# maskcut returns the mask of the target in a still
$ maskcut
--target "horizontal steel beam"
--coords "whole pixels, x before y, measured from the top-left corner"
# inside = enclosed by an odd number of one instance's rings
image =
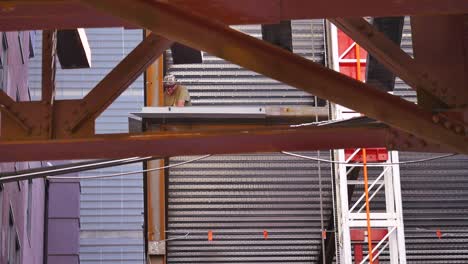
[[[363,83],[326,68],[318,64],[299,56],[210,20],[185,11],[168,4],[146,0],[122,0],[117,2],[110,0],[81,0],[100,10],[114,14],[164,36],[200,50],[204,50],[214,55],[277,80],[357,111],[430,142],[440,144],[454,152],[463,153],[468,153],[468,138],[463,130],[462,134],[452,129],[439,124],[435,124],[432,118],[432,114],[403,99],[378,90]]]
[[[363,0],[358,1],[342,0],[205,0],[201,3],[193,0],[168,0],[167,2],[184,9],[197,13],[226,24],[259,24],[276,23],[282,20],[320,18],[382,16],[425,15],[444,14],[459,14],[468,13],[468,6],[466,0],[422,0],[400,1],[385,1]],[[48,29],[66,29],[75,28],[132,26],[132,24],[121,19],[95,11],[74,0],[10,0],[0,2],[0,31],[15,30]]]
[[[165,132],[134,134],[120,134],[98,135],[89,138],[49,140],[13,141],[0,141],[0,162],[39,160],[56,160],[116,158],[122,158],[136,156],[149,156],[164,157],[186,155],[219,154],[226,154],[256,152],[301,151],[364,147],[392,147],[392,149],[398,149],[414,151],[441,151],[437,146],[429,145],[398,145],[401,141],[395,141],[396,137],[403,138],[385,126],[366,126],[347,127],[339,126],[312,126],[300,127],[278,126],[265,126],[254,129],[229,129],[214,131],[172,132]]]
[[[435,0],[422,0],[402,1],[346,0],[204,0],[202,5],[198,1],[188,0],[168,0],[167,2],[176,6],[222,22],[226,24],[261,24],[278,22],[282,20],[301,19],[321,18],[379,16],[402,16],[412,14],[426,15],[431,14],[457,14],[468,13],[468,5],[466,1],[462,0],[447,0],[443,1]]]

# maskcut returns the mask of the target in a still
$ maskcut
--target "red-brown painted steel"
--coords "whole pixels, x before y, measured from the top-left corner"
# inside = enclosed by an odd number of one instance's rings
[[[205,18],[194,15],[170,5],[146,0],[120,1],[101,0],[97,1],[83,0],[83,1],[103,11],[112,13],[149,29],[170,39],[176,40],[186,45],[205,51],[282,82],[301,89],[323,98],[355,110],[433,143],[438,143],[450,149],[454,152],[468,153],[468,138],[433,122],[431,113],[401,98],[389,94],[340,74],[304,58],[262,41]]]
[[[342,128],[338,127],[310,127],[292,128],[284,127],[270,127],[258,129],[245,129],[229,131],[181,132],[161,132],[150,134],[142,134],[130,135],[126,134],[108,135],[96,135],[90,138],[59,140],[49,140],[0,142],[0,161],[41,160],[41,159],[58,160],[93,158],[116,158],[136,156],[161,156],[159,157],[188,155],[259,152],[298,151],[351,147],[385,147],[389,131],[387,128],[373,127]]]
[[[281,20],[336,17],[390,16],[442,14],[459,14],[468,13],[468,5],[466,0],[443,0],[382,1],[366,0],[355,1],[345,0],[206,0],[202,1],[194,0],[160,0],[203,15],[210,19],[216,20],[226,24],[256,24],[275,23]],[[103,14],[81,4],[75,0],[10,0],[0,2],[0,31],[13,30],[67,28],[71,29],[82,27],[104,27],[133,26],[132,24],[118,18]]]
[[[76,109],[77,117],[71,123],[70,131],[75,132],[84,123],[90,121],[92,122],[121,94],[145,71],[147,67],[155,61],[164,51],[170,47],[173,42],[163,37],[153,34],[146,38],[121,62],[83,98],[79,108]]]
[[[426,70],[437,85],[438,94],[452,107],[468,107],[468,43],[465,43],[468,33],[468,15],[442,15],[438,16],[412,16],[411,19],[413,46],[415,60],[422,69]]]

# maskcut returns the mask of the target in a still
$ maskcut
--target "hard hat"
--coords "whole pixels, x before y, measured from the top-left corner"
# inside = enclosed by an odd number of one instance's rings
[[[165,76],[163,81],[164,83],[164,85],[171,86],[176,84],[176,79],[174,75],[170,74],[169,74]]]

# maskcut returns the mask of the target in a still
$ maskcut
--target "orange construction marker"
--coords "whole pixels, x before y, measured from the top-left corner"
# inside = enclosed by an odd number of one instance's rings
[[[437,236],[440,240],[442,238],[442,234],[439,228],[438,230],[437,228],[436,233]]]
[[[268,238],[268,232],[269,231],[265,230],[263,232],[264,239],[267,240]]]
[[[208,241],[212,241],[213,239],[213,233],[210,229],[208,232]]]

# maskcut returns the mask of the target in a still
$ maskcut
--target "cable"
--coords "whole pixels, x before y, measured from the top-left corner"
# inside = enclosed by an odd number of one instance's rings
[[[460,154],[448,154],[446,155],[439,156],[423,159],[406,161],[393,163],[375,164],[367,164],[367,167],[379,167],[386,166],[399,165],[417,163],[425,162],[455,156]],[[281,153],[287,155],[305,159],[313,160],[331,163],[334,164],[342,164],[357,167],[363,167],[363,163],[349,163],[337,161],[323,159],[315,158],[294,153],[283,151],[281,151]]]
[[[169,238],[162,240],[159,241],[169,241],[181,239],[185,239],[188,238],[189,234],[190,236],[190,232],[188,232],[184,235],[175,237]],[[175,232],[177,231],[165,231],[166,233]]]
[[[73,180],[80,179],[78,180],[93,179],[108,178],[121,176],[135,174],[154,171],[159,170],[176,167],[179,166],[207,158],[213,155],[209,154],[201,157],[196,158],[186,161],[171,165],[163,166],[161,167],[144,170],[135,171],[129,172],[119,173],[104,175],[89,176],[73,177],[61,177],[57,176],[45,177],[48,179],[58,179]]]
[[[89,162],[73,163],[65,165],[53,166],[56,168],[45,170],[37,170],[35,169],[22,172],[19,172],[5,176],[0,176],[0,183],[5,183],[15,181],[19,181],[37,178],[42,178],[44,174],[64,174],[72,172],[88,170],[109,166],[119,166],[136,162],[148,160],[154,158],[150,156],[148,157],[136,157],[114,160],[99,161],[93,162]]]

